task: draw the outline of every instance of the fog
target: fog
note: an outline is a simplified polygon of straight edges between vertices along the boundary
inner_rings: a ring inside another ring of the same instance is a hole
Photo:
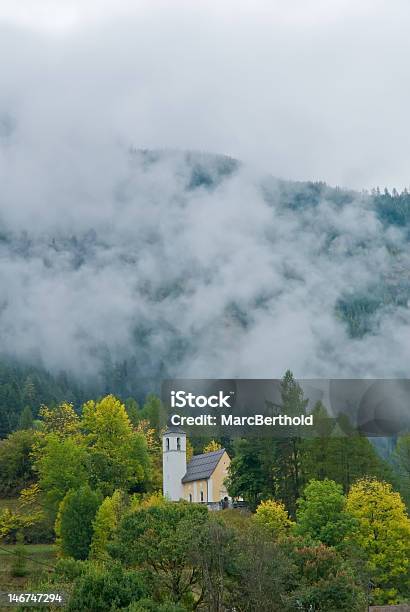
[[[191,377],[279,377],[288,366],[300,377],[402,376],[410,352],[408,309],[390,306],[380,310],[376,332],[352,340],[345,322],[335,315],[337,299],[402,273],[408,267],[404,230],[381,225],[368,198],[357,193],[351,202],[341,206],[325,198],[316,206],[294,209],[284,205],[280,184],[244,164],[201,154],[184,155],[177,152],[145,153],[124,151],[100,179],[92,159],[88,167],[72,169],[69,186],[63,187],[60,164],[50,165],[42,180],[43,199],[31,193],[20,175],[21,163],[7,171],[7,205],[2,207],[0,275],[2,294],[0,333],[4,350],[21,358],[41,359],[49,369],[65,368],[82,376],[98,372],[108,353],[113,361],[136,357],[136,376],[174,375]],[[390,254],[390,244],[402,251],[400,256]]]
[[[337,0],[331,3],[320,0],[222,0],[198,0],[195,4],[186,0],[96,1],[3,0],[0,7],[0,113],[12,113],[18,125],[18,136],[31,158],[46,153],[55,160],[70,154],[78,164],[91,157],[93,145],[100,153],[114,140],[139,147],[191,149],[232,155],[278,176],[300,180],[325,180],[331,184],[360,189],[378,185],[399,188],[409,185],[408,101],[410,90],[409,65],[410,41],[407,34],[410,17],[410,6],[407,0],[396,0],[393,11],[389,0]]]
[[[408,277],[407,239],[402,230],[384,227],[360,189],[378,185],[401,188],[408,184],[409,150],[407,139],[409,42],[406,23],[410,13],[408,2],[397,1],[393,15],[388,2],[322,2],[230,2],[145,2],[67,3],[2,2],[0,18],[0,341],[3,353],[40,362],[52,370],[67,369],[83,378],[97,373],[108,354],[113,361],[136,358],[136,376],[249,377],[280,377],[288,366],[299,377],[405,376],[410,350],[409,311],[393,305],[379,310],[374,332],[353,339],[334,308],[339,298],[396,276]],[[351,202],[341,207],[325,197],[316,207],[294,210],[283,205],[278,183],[266,176],[298,180],[318,180],[359,189]],[[242,161],[231,174],[218,178],[219,168],[228,162],[212,155],[185,156],[186,150],[225,154]],[[193,170],[198,162],[215,178],[215,185],[190,186]],[[139,149],[162,151],[151,164]],[[269,181],[269,199],[261,187]],[[392,255],[391,244],[401,255]]]

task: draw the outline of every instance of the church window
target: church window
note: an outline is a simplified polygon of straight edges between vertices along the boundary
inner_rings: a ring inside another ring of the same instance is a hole
[[[189,497],[189,502],[192,503],[192,495],[190,492]]]
[[[202,490],[201,490],[200,494],[201,502],[205,501],[204,500],[204,494]]]

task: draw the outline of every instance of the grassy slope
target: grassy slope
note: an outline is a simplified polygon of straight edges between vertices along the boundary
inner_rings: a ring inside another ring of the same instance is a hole
[[[55,564],[56,558],[56,547],[52,544],[36,544],[24,546],[24,553],[28,558],[26,564],[27,575],[23,577],[14,577],[12,574],[12,568],[15,557],[14,553],[16,546],[12,545],[0,544],[0,590],[7,590],[9,589],[22,590],[33,580],[37,580],[40,576],[48,573]],[[43,562],[48,565],[42,565]]]
[[[0,541],[0,590],[15,589],[20,590],[24,590],[28,583],[38,578],[49,571],[46,565],[40,563],[44,563],[52,567],[55,563],[56,555],[56,549],[54,544],[28,544],[24,546],[24,554],[28,557],[26,565],[27,575],[23,577],[13,577],[11,572],[15,555],[11,553],[15,552],[15,545],[5,544]],[[0,511],[4,509],[17,510],[18,498],[7,498],[5,499],[0,499]]]

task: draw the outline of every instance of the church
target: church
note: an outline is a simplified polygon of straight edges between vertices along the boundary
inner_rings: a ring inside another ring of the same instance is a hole
[[[171,427],[163,435],[163,493],[166,498],[172,501],[183,499],[189,502],[212,504],[217,504],[229,496],[224,482],[228,475],[228,470],[230,463],[230,459],[225,449],[193,456],[187,465],[186,454],[186,434],[181,428]]]

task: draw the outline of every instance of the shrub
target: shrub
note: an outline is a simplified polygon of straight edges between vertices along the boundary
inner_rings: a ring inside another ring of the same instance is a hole
[[[24,538],[23,533],[19,530],[17,537],[17,544],[14,550],[15,556],[11,568],[11,572],[12,576],[17,577],[24,577],[27,573],[27,558],[25,553],[24,542]]]
[[[120,564],[115,563],[107,567],[89,564],[83,574],[75,580],[73,589],[68,606],[68,611],[77,612],[81,610],[89,612],[109,612],[114,610],[127,608],[132,603],[148,595],[145,582],[140,572],[124,570]]]
[[[77,490],[72,490],[67,493],[60,505],[58,516],[56,522],[56,531],[60,548],[63,554],[78,559],[83,560],[87,558],[89,553],[93,532],[93,521],[102,497],[87,485]]]
[[[127,609],[128,612],[186,612],[186,607],[181,606],[172,602],[166,602],[161,604],[151,599],[144,599],[137,602],[133,602]]]

